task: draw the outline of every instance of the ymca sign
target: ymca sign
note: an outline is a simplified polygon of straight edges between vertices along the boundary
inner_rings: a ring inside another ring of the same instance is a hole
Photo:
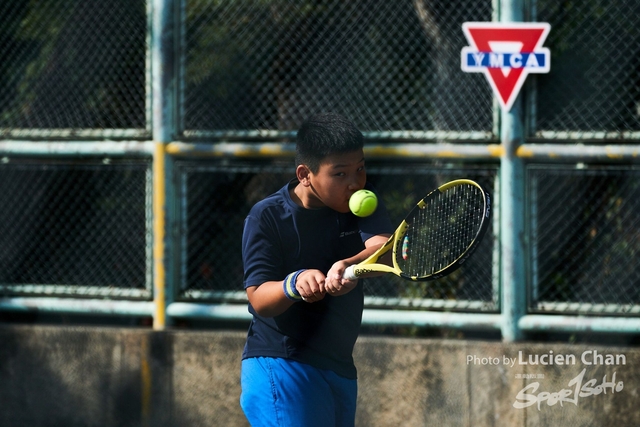
[[[505,23],[483,22],[465,22],[462,27],[466,38],[470,46],[464,47],[461,52],[461,67],[464,72],[477,73],[484,73],[496,96],[502,108],[506,111],[510,110],[526,78],[529,73],[548,73],[550,69],[550,51],[542,46],[550,30],[550,25],[546,23]]]

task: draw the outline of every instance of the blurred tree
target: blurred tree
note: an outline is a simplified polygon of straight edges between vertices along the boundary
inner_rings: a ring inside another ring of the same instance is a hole
[[[93,129],[146,128],[146,60],[147,14],[145,1],[114,0],[107,2],[89,2],[77,0],[58,0],[54,2],[44,2],[37,0],[13,0],[3,3],[0,15],[0,36],[7,42],[2,45],[3,63],[0,67],[0,126],[4,128],[77,129]]]

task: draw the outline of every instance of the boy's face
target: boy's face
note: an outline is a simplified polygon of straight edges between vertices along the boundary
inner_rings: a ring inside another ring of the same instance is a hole
[[[308,207],[317,208],[326,206],[336,211],[344,213],[349,212],[349,199],[354,192],[363,188],[366,182],[366,173],[363,149],[352,152],[332,155],[325,158],[321,164],[317,173],[307,170],[306,180],[300,180],[307,190],[308,200]]]

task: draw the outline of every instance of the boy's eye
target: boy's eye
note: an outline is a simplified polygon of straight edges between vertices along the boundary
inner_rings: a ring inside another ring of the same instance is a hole
[[[347,173],[345,172],[337,172],[333,175],[337,177],[342,177],[347,175]],[[357,172],[361,172],[365,170],[365,166],[361,166],[355,171]]]

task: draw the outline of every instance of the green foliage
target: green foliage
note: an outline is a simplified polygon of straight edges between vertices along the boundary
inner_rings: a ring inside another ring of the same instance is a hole
[[[145,1],[114,0],[109,2],[88,2],[77,0],[59,0],[55,2],[45,2],[37,0],[13,0],[0,15],[1,38],[5,41],[3,62],[0,66],[0,126],[11,128],[145,128],[146,70],[146,42],[147,17]]]

